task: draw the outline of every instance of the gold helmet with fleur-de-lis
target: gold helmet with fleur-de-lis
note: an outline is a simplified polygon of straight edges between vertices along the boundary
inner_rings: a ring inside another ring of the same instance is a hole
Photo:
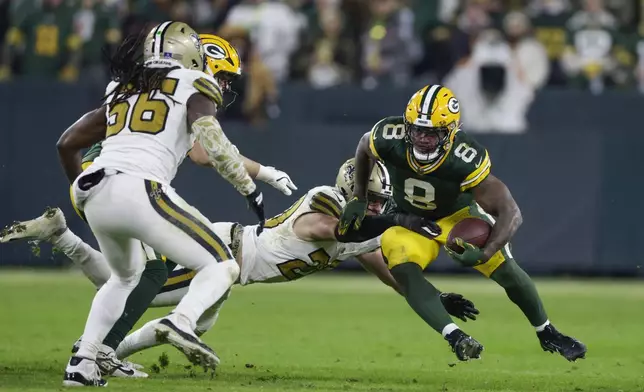
[[[381,199],[385,203],[392,195],[392,187],[388,171],[382,162],[376,161],[371,173],[368,185],[368,200]],[[355,159],[352,158],[344,162],[340,168],[336,178],[336,186],[347,200],[351,199],[353,193],[355,181]]]
[[[182,22],[170,21],[166,21],[154,27],[148,34],[144,42],[144,50],[143,57],[145,66],[152,67],[167,67],[180,66],[184,68],[202,71],[205,71],[205,56],[202,44],[196,32],[188,25]]]

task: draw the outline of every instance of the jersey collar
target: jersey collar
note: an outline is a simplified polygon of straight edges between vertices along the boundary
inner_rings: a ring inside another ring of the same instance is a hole
[[[453,141],[458,130],[457,130],[451,134],[448,141],[445,152],[442,157],[435,161],[422,166],[414,156],[413,151],[413,146],[407,146],[406,151],[406,156],[408,164],[411,169],[418,174],[425,175],[430,173],[434,171],[440,167],[448,157],[453,145]]]

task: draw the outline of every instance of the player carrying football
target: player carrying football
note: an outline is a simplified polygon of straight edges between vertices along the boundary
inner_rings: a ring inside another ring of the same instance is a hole
[[[402,227],[393,227],[384,232],[381,240],[382,250],[392,274],[402,289],[407,302],[420,317],[447,340],[458,358],[464,361],[480,357],[484,346],[458,328],[444,309],[434,286],[424,278],[423,271],[438,255],[440,246],[444,245],[451,229],[464,218],[476,217],[489,221],[493,227],[486,245],[480,249],[457,238],[456,243],[465,249],[459,254],[445,247],[451,257],[464,266],[473,267],[503,287],[511,301],[517,305],[535,328],[542,348],[546,351],[557,352],[570,361],[585,357],[586,348],[583,343],[558,331],[549,321],[534,284],[511,256],[509,242],[522,221],[520,210],[504,183],[491,174],[491,161],[486,149],[461,130],[459,102],[450,90],[440,85],[430,85],[416,92],[408,102],[404,115],[384,118],[362,137],[356,152],[356,181],[353,197],[344,208],[340,221],[340,232],[360,227],[365,213],[367,185],[371,169],[377,159],[385,164],[392,178],[394,209],[435,220],[442,229],[442,234],[432,240]]]

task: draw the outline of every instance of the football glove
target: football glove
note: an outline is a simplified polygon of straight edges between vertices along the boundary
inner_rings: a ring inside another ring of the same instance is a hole
[[[366,212],[367,204],[366,200],[362,200],[354,197],[346,204],[339,219],[338,228],[338,233],[342,235],[346,234],[350,230],[359,230]]]
[[[287,173],[270,166],[260,166],[260,168],[256,178],[261,181],[265,182],[278,190],[284,194],[290,196],[293,190],[297,190],[297,188],[290,178]]]
[[[431,239],[438,237],[442,232],[442,230],[435,222],[425,218],[409,214],[398,213],[394,215],[394,222],[399,226],[401,226]]]
[[[462,295],[454,293],[440,293],[440,299],[446,311],[451,315],[460,319],[464,322],[467,322],[467,319],[476,320],[476,316],[481,312],[476,308],[473,302],[463,297]]]
[[[249,208],[253,211],[259,220],[259,224],[257,230],[257,236],[263,231],[263,227],[265,222],[265,214],[263,200],[263,194],[257,189],[248,195],[246,197]]]
[[[462,253],[458,253],[445,246],[445,248],[449,255],[456,261],[464,266],[471,267],[476,266],[482,264],[486,262],[485,257],[483,250],[474,245],[467,243],[463,239],[459,238],[455,238],[455,243],[459,246],[464,249]]]

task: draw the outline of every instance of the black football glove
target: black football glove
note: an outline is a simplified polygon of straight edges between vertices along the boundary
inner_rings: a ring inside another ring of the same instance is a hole
[[[257,230],[257,236],[263,231],[265,220],[265,214],[263,200],[263,194],[257,189],[250,194],[246,196],[248,206],[255,214],[259,220],[259,224]]]
[[[409,214],[398,213],[394,215],[394,220],[396,224],[422,235],[430,239],[433,239],[439,236],[442,232],[442,230],[435,222],[425,218]]]
[[[449,314],[462,320],[463,322],[467,322],[467,318],[472,320],[476,320],[476,316],[480,313],[478,309],[476,309],[474,303],[459,294],[453,293],[441,293],[440,296],[441,301],[444,307]]]
[[[363,219],[366,213],[367,204],[366,200],[358,199],[357,197],[353,197],[345,206],[341,214],[338,225],[338,232],[340,235],[344,235],[351,230],[359,230]]]

